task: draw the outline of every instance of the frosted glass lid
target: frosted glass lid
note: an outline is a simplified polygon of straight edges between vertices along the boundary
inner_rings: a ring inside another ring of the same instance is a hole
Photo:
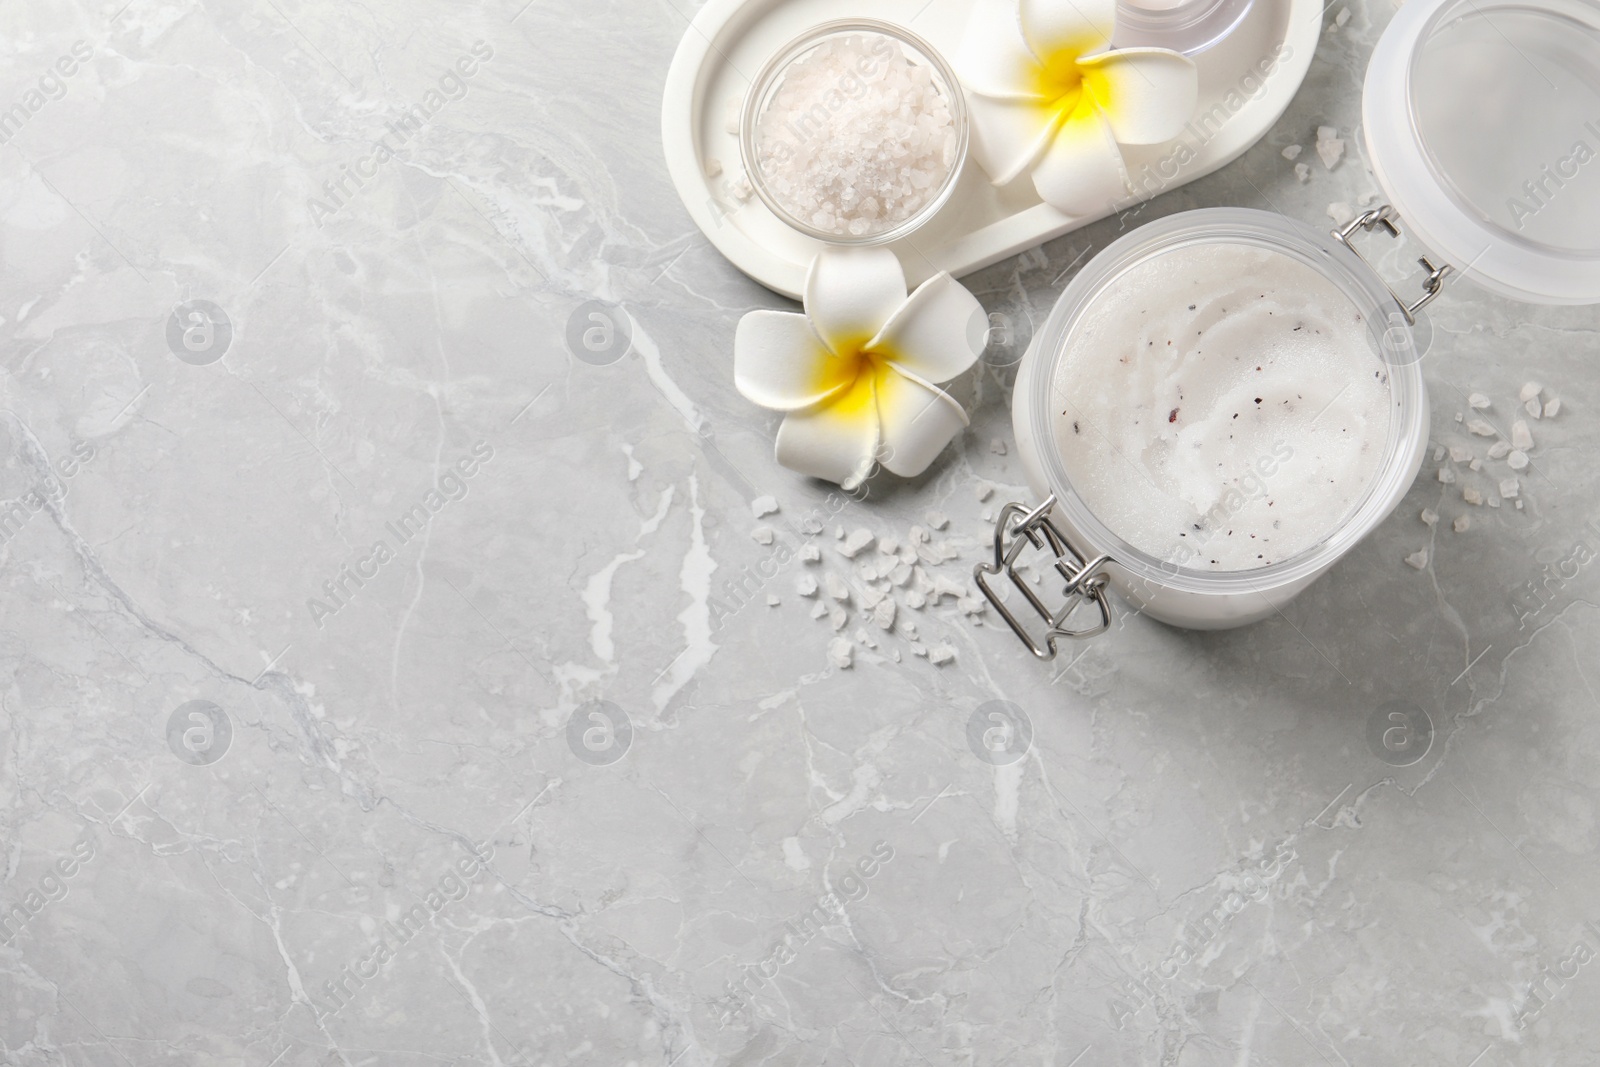
[[[1412,236],[1467,277],[1494,292],[1528,302],[1579,304],[1600,302],[1600,0],[1409,0],[1398,12],[1376,48],[1367,75],[1363,101],[1364,126],[1376,175]]]

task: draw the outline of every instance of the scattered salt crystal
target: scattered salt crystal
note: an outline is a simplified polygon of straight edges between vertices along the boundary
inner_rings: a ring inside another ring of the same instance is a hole
[[[713,179],[719,176],[723,173],[723,166],[720,160],[714,157],[707,159],[704,170],[705,174],[708,179]]]
[[[1495,441],[1489,448],[1487,454],[1489,459],[1497,460],[1506,456],[1511,449],[1509,443],[1502,441]]]
[[[867,586],[862,589],[860,596],[863,606],[869,609],[873,608],[883,600],[886,594],[879,590],[870,586]]]
[[[834,529],[834,535],[835,539],[842,540],[845,536],[845,532],[843,527],[837,524]]]
[[[1547,419],[1555,417],[1559,412],[1561,408],[1561,402],[1560,398],[1553,398],[1544,404],[1543,417]]]
[[[912,575],[912,567],[903,561],[897,563],[890,575],[890,582],[897,587],[904,587]]]
[[[1500,507],[1502,502],[1499,497],[1491,494],[1487,500],[1488,507],[1496,509]]]
[[[741,202],[748,201],[753,194],[753,189],[747,177],[742,174],[728,184],[728,190],[735,199]]]
[[[992,496],[994,489],[992,485],[986,482],[979,482],[975,487],[975,493],[979,502],[983,502],[988,500]]]
[[[986,601],[980,597],[967,596],[961,598],[958,602],[958,606],[966,615],[973,616],[981,614],[986,610]]]
[[[1429,554],[1427,549],[1423,548],[1405,557],[1405,562],[1412,567],[1419,570],[1426,568],[1428,561]]]
[[[1476,410],[1481,410],[1489,408],[1492,403],[1489,397],[1481,393],[1474,392],[1468,398],[1468,402],[1470,407]]]
[[[774,607],[779,606],[781,602],[779,597],[775,595],[769,594],[765,600],[769,607]]]
[[[1308,182],[1312,173],[1310,167],[1302,162],[1295,164],[1295,174],[1298,181],[1303,184]]]
[[[891,598],[885,598],[876,605],[872,612],[873,621],[881,629],[887,631],[893,627],[896,611],[896,602]]]
[[[1342,8],[1336,16],[1334,22],[1337,27],[1341,27],[1345,26],[1351,17],[1351,13],[1349,8]]]
[[[1458,533],[1465,532],[1470,526],[1470,520],[1468,516],[1464,514],[1455,518],[1452,524],[1454,531]]]
[[[916,589],[911,589],[906,594],[906,603],[908,607],[920,611],[926,604],[926,598],[924,594]]]
[[[1462,494],[1463,500],[1467,503],[1471,505],[1477,506],[1482,504],[1484,499],[1480,491],[1474,487],[1469,486],[1462,489]]]
[[[1338,163],[1344,154],[1345,142],[1337,136],[1337,128],[1330,126],[1323,126],[1318,128],[1316,146],[1316,150],[1325,167],[1331,171]]]
[[[829,662],[838,669],[848,669],[852,668],[854,648],[847,638],[836,638],[829,643],[828,650]]]
[[[1442,460],[1446,454],[1446,448],[1442,445],[1436,447],[1433,456],[1434,463]]]
[[[855,637],[856,641],[865,647],[871,649],[877,649],[879,646],[865,628],[858,628],[855,633]]]
[[[981,513],[980,517],[983,522],[987,523],[993,521],[993,515],[992,511],[988,509],[984,509]]]
[[[924,527],[918,526],[912,526],[908,535],[911,542],[915,544],[920,544],[927,543],[930,538],[928,531]]]
[[[824,577],[824,586],[829,596],[838,601],[846,601],[849,597],[849,590],[845,582],[836,573],[828,572]]]
[[[778,503],[772,495],[758,497],[750,503],[755,517],[761,518],[779,511]]]
[[[828,614],[829,608],[824,602],[819,601],[813,605],[810,614],[811,618],[815,619],[819,619]]]
[[[1482,436],[1490,437],[1497,436],[1497,433],[1493,426],[1480,419],[1474,419],[1467,423],[1467,428],[1471,433]]]
[[[931,566],[939,564],[943,561],[936,549],[930,544],[918,544],[916,548],[917,555],[921,562]]]
[[[967,587],[962,583],[956,581],[944,575],[939,575],[934,578],[933,599],[935,604],[944,597],[949,596],[959,599],[967,594]]]
[[[757,542],[763,545],[771,545],[774,540],[774,531],[770,526],[762,525],[754,528],[751,535]]]
[[[927,523],[930,528],[936,531],[943,531],[948,525],[948,518],[941,512],[928,512],[925,517]]]
[[[1499,489],[1501,497],[1505,499],[1518,498],[1520,489],[1519,482],[1515,475],[1499,481]]]
[[[1292,144],[1282,150],[1282,157],[1291,162],[1299,158],[1303,151],[1303,146],[1299,144]]]
[[[1526,451],[1532,448],[1534,443],[1528,425],[1523,420],[1518,420],[1512,425],[1511,442],[1514,449]]]
[[[1523,510],[1523,500],[1519,499],[1515,502],[1515,506],[1517,510]]]
[[[928,653],[926,646],[916,642],[912,642],[909,647],[914,656],[922,657],[926,657]]]
[[[811,575],[807,574],[799,577],[796,582],[796,590],[800,596],[809,598],[816,596],[819,588],[816,578]]]
[[[808,516],[802,520],[801,527],[802,532],[809,536],[820,535],[824,529],[824,525],[817,519],[813,516]]]
[[[883,537],[878,540],[878,549],[881,554],[888,556],[894,556],[897,552],[899,547],[898,540],[892,537]]]
[[[936,81],[930,65],[900,42],[874,32],[851,33],[825,41],[792,62],[784,71],[775,94],[756,122],[755,143],[758,162],[768,192],[790,215],[825,233],[862,237],[886,231],[915,216],[939,194],[953,166],[958,136],[947,90]]]
[[[867,528],[858,528],[850,534],[838,548],[841,555],[852,559],[873,542],[874,536]]]
[[[990,447],[992,453],[1003,456],[1007,454],[1007,447],[1004,441],[999,438],[993,438]]]
[[[1522,470],[1528,467],[1529,463],[1529,458],[1524,451],[1517,450],[1513,450],[1507,458],[1507,464],[1513,470]]]
[[[1475,458],[1469,462],[1469,469],[1474,472],[1482,470],[1482,461]]]
[[[1444,484],[1452,484],[1456,482],[1456,475],[1453,469],[1441,467],[1437,473],[1438,481]]]
[[[1449,448],[1449,454],[1452,460],[1459,463],[1469,461],[1473,455],[1471,449],[1463,445],[1451,445]]]
[[[814,563],[819,562],[821,557],[820,550],[816,545],[808,543],[802,546],[799,553],[800,558],[803,562],[810,563]]]
[[[841,630],[848,622],[848,613],[844,608],[837,606],[830,606],[828,612],[831,624],[835,631]]]
[[[1335,225],[1341,227],[1350,222],[1355,216],[1355,212],[1348,202],[1339,201],[1329,204],[1326,210],[1327,216],[1333,221]]]
[[[740,120],[743,103],[741,97],[735,96],[726,99],[724,103],[724,131],[731,134],[738,134],[740,130]]]
[[[929,659],[932,664],[941,666],[951,662],[955,659],[956,651],[954,647],[947,643],[941,643],[929,649]]]
[[[1439,514],[1430,508],[1424,508],[1421,512],[1420,519],[1427,525],[1431,527],[1436,525],[1439,520]]]
[[[1456,412],[1454,416],[1454,421],[1459,424],[1464,421],[1464,414],[1460,412]]]
[[[1519,393],[1519,400],[1525,402],[1537,398],[1543,390],[1542,384],[1536,381],[1529,381],[1522,386]]]
[[[1542,416],[1543,407],[1539,399],[1536,397],[1525,402],[1524,408],[1532,418],[1536,420]]]

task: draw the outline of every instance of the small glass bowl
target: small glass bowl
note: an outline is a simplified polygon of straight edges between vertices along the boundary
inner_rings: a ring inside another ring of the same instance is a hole
[[[1192,56],[1212,48],[1232,33],[1250,12],[1255,0],[1117,0],[1115,43],[1117,47],[1162,47]]]
[[[782,223],[810,237],[827,244],[867,246],[887,244],[911,234],[932,218],[950,199],[966,162],[969,148],[969,116],[966,98],[955,73],[944,58],[924,40],[903,27],[879,20],[864,18],[832,21],[815,26],[780,49],[760,70],[745,97],[740,120],[740,151],[745,172],[757,196]],[[768,186],[768,180],[758,163],[757,134],[759,123],[777,93],[789,68],[824,42],[854,35],[877,35],[899,43],[907,59],[929,69],[933,82],[949,106],[957,141],[943,182],[919,211],[904,220],[859,235],[822,230],[792,215]]]

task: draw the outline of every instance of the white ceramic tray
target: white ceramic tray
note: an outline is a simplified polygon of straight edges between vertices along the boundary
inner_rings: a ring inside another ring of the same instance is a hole
[[[727,129],[752,79],[769,57],[812,25],[843,17],[873,17],[906,25],[952,60],[957,52],[972,0],[707,0],[684,35],[670,68],[663,97],[663,141],[670,177],[696,224],[735,266],[770,289],[797,299],[807,267],[821,244],[784,226],[753,194],[742,199],[733,191],[743,174],[736,134]],[[1217,170],[1239,156],[1263,136],[1284,112],[1306,75],[1322,29],[1323,0],[1257,0],[1245,21],[1220,45],[1195,57],[1200,71],[1200,103],[1195,120],[1179,140],[1160,146],[1124,147],[1124,155],[1140,193],[1093,216],[1069,217],[1041,202],[1026,177],[997,190],[970,158],[953,196],[937,216],[910,237],[893,244],[912,285],[944,269],[959,277]],[[1281,49],[1271,75],[1260,79],[1251,69]],[[1186,144],[1194,156],[1179,168],[1179,143]]]

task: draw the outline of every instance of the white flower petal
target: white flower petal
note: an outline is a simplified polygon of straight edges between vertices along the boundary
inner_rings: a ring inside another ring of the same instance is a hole
[[[975,0],[965,28],[955,67],[962,81],[973,93],[998,99],[1039,99],[1038,62],[1024,39],[1017,0]]]
[[[1130,194],[1131,187],[1123,158],[1106,119],[1091,105],[1078,109],[1063,126],[1032,176],[1036,189],[1044,201],[1066,214],[1079,217],[1110,210],[1116,202]]]
[[[892,370],[879,378],[877,400],[882,436],[880,451],[883,467],[897,475],[912,477],[922,474],[950,441],[968,425],[968,419],[960,404],[944,392],[905,374]]]
[[[1194,114],[1198,101],[1198,72],[1194,62],[1180,53],[1158,48],[1130,48],[1086,58],[1081,62],[1087,88],[1109,123],[1119,144],[1157,144],[1176,138]]]
[[[871,339],[905,299],[907,294],[903,270],[896,255],[886,248],[827,246],[813,259],[805,282],[804,305],[812,326],[822,340],[836,355],[851,355]]]
[[[996,186],[1004,186],[1028,171],[1044,153],[1053,138],[1060,121],[1059,116],[1037,103],[1020,101],[1004,101],[975,96],[970,98],[971,126],[971,150],[973,157]]]
[[[903,368],[931,383],[947,382],[968,370],[981,353],[987,341],[988,323],[983,307],[969,291],[946,272],[941,272],[921,285],[905,302],[868,346],[868,350],[882,355],[898,368]]]
[[[760,406],[782,412],[814,405],[850,383],[838,374],[839,360],[824,346],[803,314],[758,309],[745,315],[737,325],[735,340],[734,382],[741,394]]]
[[[782,466],[806,475],[834,482],[846,489],[853,489],[868,476],[878,453],[880,431],[875,396],[874,373],[862,373],[849,389],[830,400],[814,407],[789,413],[778,430],[775,451],[776,459]]]
[[[1116,0],[1018,0],[1023,32],[1030,48],[1040,60],[1048,63],[1053,56],[1064,51],[1081,53],[1109,48],[1115,26]]]

